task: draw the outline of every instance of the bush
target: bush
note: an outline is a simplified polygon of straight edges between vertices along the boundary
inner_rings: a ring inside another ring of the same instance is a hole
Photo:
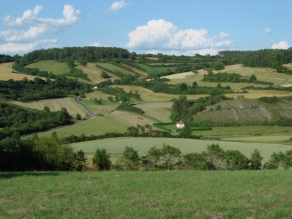
[[[92,160],[94,165],[95,165],[99,168],[97,169],[101,171],[109,170],[111,165],[110,156],[111,155],[107,154],[105,149],[101,149],[100,151],[99,147],[96,151],[94,156]]]
[[[81,116],[78,112],[76,115],[76,120],[81,120]]]
[[[126,105],[120,105],[115,109],[120,110],[121,110],[133,112],[141,114],[144,114],[144,111],[140,108],[135,107]]]

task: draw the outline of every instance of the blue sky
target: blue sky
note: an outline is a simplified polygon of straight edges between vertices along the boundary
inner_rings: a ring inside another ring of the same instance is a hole
[[[0,15],[1,24],[0,31],[0,54],[23,54],[36,49],[56,47],[93,46],[102,46],[121,47],[139,53],[159,53],[181,55],[208,54],[215,54],[223,50],[257,50],[267,48],[273,48],[286,49],[292,46],[292,15],[291,10],[292,4],[291,0],[208,0],[203,1],[187,0],[178,1],[170,0],[133,0],[129,1],[125,0],[113,1],[107,0],[97,1],[91,0],[77,1],[47,1],[1,0]]]

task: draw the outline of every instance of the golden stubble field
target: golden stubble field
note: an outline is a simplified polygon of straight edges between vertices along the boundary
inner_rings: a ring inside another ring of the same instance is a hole
[[[86,117],[86,113],[85,109],[84,109],[76,103],[69,97],[65,97],[67,98],[50,99],[34,101],[29,102],[9,101],[10,103],[18,105],[23,107],[41,110],[43,110],[45,106],[48,106],[51,112],[52,111],[56,111],[61,110],[62,107],[65,107],[67,110],[70,116],[75,117],[78,112],[80,114],[82,118]]]
[[[29,80],[34,80],[35,76],[32,76],[19,73],[12,73],[13,69],[12,68],[12,64],[13,66],[14,62],[10,62],[6,63],[1,63],[0,66],[0,80],[7,80],[11,79],[16,80],[21,80],[26,77]]]

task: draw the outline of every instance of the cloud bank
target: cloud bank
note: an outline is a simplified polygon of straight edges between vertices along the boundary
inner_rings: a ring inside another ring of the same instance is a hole
[[[219,50],[217,49],[226,49],[232,47],[234,42],[233,40],[229,40],[223,39],[231,36],[230,34],[222,32],[217,36],[209,37],[207,36],[208,32],[206,29],[196,30],[198,29],[188,29],[182,30],[180,29],[172,23],[164,20],[165,19],[155,20],[155,19],[148,22],[147,25],[139,26],[133,31],[128,34],[129,38],[130,38],[129,43],[125,46],[130,49],[151,50],[170,50],[164,53],[178,53],[174,51],[176,51],[180,54],[184,53],[188,54],[188,53],[192,54],[192,51],[200,51],[203,53],[207,50],[213,54]]]
[[[268,28],[264,28],[264,30],[259,32],[262,34],[269,34],[273,31],[272,30]]]
[[[71,5],[65,5],[62,13],[64,17],[59,19],[47,18],[39,18],[38,15],[44,9],[42,6],[36,5],[33,10],[26,10],[21,17],[17,17],[14,21],[9,14],[3,19],[3,25],[9,27],[18,28],[16,29],[11,29],[0,31],[0,49],[0,53],[16,53],[20,52],[22,53],[30,51],[38,48],[42,45],[42,48],[57,47],[57,39],[50,40],[46,39],[42,40],[36,40],[49,34],[56,33],[62,31],[62,27],[67,27],[72,26],[82,19],[81,15],[80,10],[76,9]]]

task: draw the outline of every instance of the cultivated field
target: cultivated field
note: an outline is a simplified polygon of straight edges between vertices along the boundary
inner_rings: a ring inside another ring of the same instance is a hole
[[[67,110],[70,116],[75,117],[78,112],[80,114],[82,118],[86,117],[87,112],[80,106],[71,98],[69,97],[65,97],[67,98],[50,99],[42,100],[27,102],[13,101],[9,101],[9,102],[23,107],[41,110],[43,110],[45,106],[48,106],[51,112],[52,111],[56,111],[61,110],[62,107],[65,107]]]
[[[70,144],[77,150],[82,149],[86,153],[94,153],[98,147],[106,149],[108,153],[119,154],[123,152],[126,146],[132,147],[139,152],[139,156],[144,156],[151,147],[155,146],[159,148],[163,146],[164,143],[179,148],[183,154],[195,152],[200,153],[205,150],[207,146],[214,143],[218,143],[223,150],[239,150],[249,158],[254,149],[259,149],[265,161],[269,159],[271,154],[274,152],[292,150],[292,146],[290,145],[275,144],[253,143],[234,142],[222,141],[195,140],[191,139],[185,139],[163,138],[121,138],[119,139],[111,139],[90,141],[78,143]]]
[[[116,70],[121,72],[125,74],[129,74],[134,75],[134,73],[130,71],[124,69],[120,67],[113,65],[109,63],[96,63],[99,65],[110,70],[114,71]]]
[[[171,113],[171,110],[173,102],[158,102],[154,103],[146,103],[138,104],[137,107],[140,108],[145,111],[145,114],[162,122],[171,122],[170,118],[169,117]]]
[[[106,94],[100,91],[93,91],[95,92],[87,93],[85,94],[86,98],[86,99],[95,98],[100,99],[100,98],[104,100],[106,100],[108,96],[112,96],[114,98],[115,96],[108,94]]]
[[[32,76],[19,73],[13,73],[11,72],[15,70],[12,69],[12,64],[13,66],[14,62],[9,62],[7,63],[1,63],[0,66],[0,80],[7,80],[11,79],[16,80],[21,80],[25,77],[29,80],[34,80],[35,76]]]
[[[108,116],[99,116],[95,118],[79,124],[66,128],[58,130],[56,132],[59,137],[67,137],[73,134],[74,135],[80,136],[81,134],[90,135],[101,135],[110,132],[124,133],[127,129],[127,127],[123,124],[119,122]],[[53,132],[49,132],[47,133],[41,134],[39,135],[40,137],[45,136],[51,136]]]
[[[115,120],[127,126],[135,126],[138,124],[144,126],[147,124],[151,125],[156,122],[157,122],[156,120],[148,118],[144,116],[140,116],[134,113],[129,112],[125,111],[115,111],[109,114],[109,116]],[[144,119],[138,119],[138,117],[142,118]]]
[[[108,80],[106,79],[101,77],[102,71],[101,69],[96,67],[96,63],[87,63],[86,66],[81,66],[83,65],[78,64],[78,62],[75,63],[78,65],[74,66],[78,69],[81,69],[93,83],[99,83],[103,81]],[[112,77],[110,78],[112,81],[116,79],[120,79],[119,77],[113,74],[109,73],[108,74]]]
[[[271,134],[290,133],[290,130],[292,130],[292,127],[282,126],[235,126],[231,127],[212,127],[212,130],[206,131],[194,131],[193,134],[207,136],[231,136],[250,135],[262,135],[267,134],[265,135]]]
[[[124,218],[178,218],[187,219],[191,218],[202,219],[211,218],[215,219],[226,218],[291,218],[291,202],[292,198],[291,175],[290,171],[279,171],[257,170],[255,171],[166,171],[144,172],[42,172],[9,172],[1,173],[0,178],[1,189],[0,198],[1,203],[0,208],[2,218]]]
[[[148,74],[147,72],[141,70],[131,66],[129,66],[125,64],[122,64],[125,66],[130,68],[136,72],[145,76],[149,75]]]
[[[42,71],[48,71],[48,72],[52,71],[53,74],[64,74],[69,72],[70,70],[70,69],[66,63],[64,62],[61,63],[53,60],[47,60],[45,61],[41,61],[34,63],[31,64],[26,66],[26,67],[31,68],[37,68]]]
[[[190,71],[190,72],[179,73],[171,75],[160,77],[163,78],[167,78],[171,80],[180,79],[186,79],[188,75],[189,76],[195,75],[194,74],[194,73]]]

